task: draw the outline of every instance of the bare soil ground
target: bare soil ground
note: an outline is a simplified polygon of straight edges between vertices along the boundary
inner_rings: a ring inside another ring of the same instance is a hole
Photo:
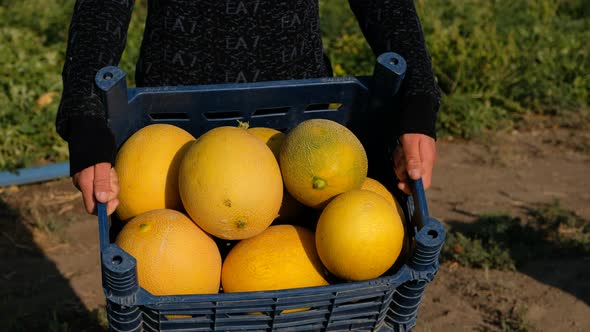
[[[40,184],[0,189],[0,321],[5,331],[103,331],[106,320],[99,265],[97,226],[96,219],[83,211],[80,194],[73,188],[68,178]],[[514,132],[495,135],[473,142],[441,141],[438,145],[438,158],[433,185],[427,192],[431,215],[448,225],[470,224],[481,214],[501,212],[526,218],[526,208],[559,199],[562,206],[590,221],[590,136],[585,130],[553,128],[545,123],[541,126],[530,126]],[[421,306],[416,331],[590,331],[590,258],[580,255],[565,259],[539,259],[530,261],[513,271],[468,268],[449,261],[443,263],[434,281],[428,287]]]

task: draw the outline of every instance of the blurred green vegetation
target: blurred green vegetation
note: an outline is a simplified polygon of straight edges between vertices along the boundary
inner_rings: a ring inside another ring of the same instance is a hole
[[[55,131],[55,118],[62,88],[61,73],[65,55],[69,24],[75,0],[57,0],[53,1],[33,0],[18,1],[14,0],[0,0],[0,128],[2,135],[0,142],[0,170],[12,170],[17,168],[67,160],[68,152],[66,144]],[[146,12],[146,2],[142,1],[136,8],[129,30],[128,41],[121,64],[122,68],[131,74],[130,84],[133,84],[135,64],[138,55]]]
[[[415,0],[423,26],[438,82],[444,93],[443,102],[438,119],[439,135],[472,138],[486,131],[510,128],[525,114],[531,112],[558,116],[587,109],[590,102],[590,8],[590,0],[499,0],[495,1],[455,0],[444,1]],[[67,147],[55,131],[54,122],[61,89],[61,73],[70,18],[75,0],[44,1],[40,0],[0,0],[0,115],[0,170],[11,169],[67,159]],[[374,59],[345,0],[320,0],[323,40],[336,75],[365,75],[371,73]],[[146,1],[140,1],[136,6],[128,34],[128,44],[120,65],[127,73],[132,85],[146,11]]]
[[[527,112],[558,115],[587,108],[590,103],[590,26],[590,0],[499,0],[495,1],[461,0],[436,1],[432,0],[416,0],[415,4],[419,14],[438,83],[444,93],[442,106],[438,118],[438,130],[441,136],[450,135],[465,138],[471,138],[485,131],[509,128]],[[370,73],[373,65],[370,51],[358,28],[345,0],[326,0],[321,2],[325,44],[337,74]]]

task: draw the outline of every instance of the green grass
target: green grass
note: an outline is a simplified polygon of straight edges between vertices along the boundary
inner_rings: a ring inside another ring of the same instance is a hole
[[[572,113],[588,107],[590,103],[590,45],[585,41],[590,40],[590,2],[585,0],[500,0],[496,1],[456,0],[443,1],[417,0],[416,4],[423,26],[438,82],[444,93],[438,124],[439,136],[475,137],[486,131],[512,128],[524,114],[532,112],[567,117]],[[0,0],[0,128],[4,136],[0,143],[0,171],[68,159],[67,146],[55,132],[54,124],[61,86],[61,75],[68,27],[74,0],[40,1]],[[336,75],[366,75],[372,72],[374,58],[345,0],[320,0],[323,40]],[[129,30],[128,45],[120,65],[128,73],[129,83],[133,85],[134,70],[142,35],[146,1],[141,1],[136,7]],[[49,104],[38,103],[39,97],[53,95]]]
[[[503,213],[483,215],[470,224],[455,224],[448,229],[448,234],[442,253],[442,260],[453,261],[468,267],[481,267],[505,270],[514,270],[520,265],[532,259],[555,257],[584,257],[590,255],[590,222],[563,208],[558,200],[528,209],[526,221]]]
[[[41,95],[48,92],[59,92],[61,88],[60,69],[64,52],[62,40],[65,36],[62,22],[67,20],[63,7],[64,1],[45,2],[41,1],[18,2],[14,1],[3,1],[0,7],[0,20],[3,24],[0,28],[0,127],[4,137],[0,142],[0,169],[6,169],[48,161],[67,158],[67,150],[53,128],[57,103],[55,99],[50,105],[39,106],[35,103]],[[32,19],[32,13],[39,15],[39,19]]]
[[[0,127],[3,137],[0,141],[0,170],[9,170],[52,162],[67,160],[68,152],[66,144],[57,134],[55,128],[55,118],[62,88],[61,73],[70,18],[75,1],[71,0],[43,1],[39,0],[17,1],[6,1],[0,1],[0,80]],[[131,74],[131,83],[143,31],[143,21],[146,13],[144,1],[135,11],[129,30],[128,47],[123,55],[121,67]],[[47,102],[41,102],[44,96]]]
[[[525,112],[535,112],[549,114],[560,114],[578,110],[588,105],[590,100],[590,48],[585,40],[590,40],[590,3],[586,1],[569,0],[553,1],[548,0],[526,1],[503,0],[491,2],[453,0],[437,6],[433,1],[419,1],[429,47],[432,53],[437,78],[445,96],[440,115],[439,127],[442,133],[470,138],[486,129],[498,129],[507,128]]]

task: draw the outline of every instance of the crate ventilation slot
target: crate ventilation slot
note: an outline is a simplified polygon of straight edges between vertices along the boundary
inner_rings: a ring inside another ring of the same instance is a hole
[[[290,107],[276,107],[272,108],[266,108],[258,109],[253,113],[252,117],[256,117],[273,116],[285,115],[289,111]]]
[[[203,113],[203,115],[206,119],[211,120],[226,120],[243,119],[243,117],[241,113],[237,111],[210,111],[212,112],[207,112]]]
[[[308,105],[304,111],[305,113],[320,112],[332,111],[336,111],[340,109],[342,105],[341,103],[319,103],[317,104],[312,104]]]

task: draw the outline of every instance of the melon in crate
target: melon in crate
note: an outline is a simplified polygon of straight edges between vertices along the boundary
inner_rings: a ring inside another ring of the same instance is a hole
[[[261,140],[243,128],[226,126],[221,126],[207,131],[188,149],[181,162],[179,173],[179,191],[184,207],[192,219],[207,232],[221,239],[236,240],[252,237],[264,231],[278,215],[283,197],[283,183],[278,163],[270,148]]]

